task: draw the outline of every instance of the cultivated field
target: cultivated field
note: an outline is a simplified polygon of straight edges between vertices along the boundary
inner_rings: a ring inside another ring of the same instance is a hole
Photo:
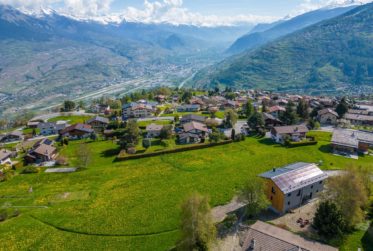
[[[373,164],[373,157],[361,157],[358,161],[328,154],[328,141],[331,135],[327,133],[317,133],[319,145],[288,149],[270,143],[268,139],[248,138],[246,141],[212,148],[125,162],[113,162],[118,151],[117,146],[110,141],[103,141],[88,143],[93,153],[92,163],[87,170],[69,174],[41,174],[18,175],[11,180],[0,184],[0,206],[7,207],[20,206],[21,215],[0,224],[0,250],[170,250],[178,237],[179,213],[179,205],[184,198],[194,191],[209,195],[213,206],[224,204],[230,201],[240,187],[247,179],[272,168],[298,161],[323,163],[322,169],[339,169],[354,162],[366,166]],[[70,142],[69,146],[62,150],[62,154],[69,157],[70,163],[74,167],[74,153],[80,142]],[[33,187],[33,193],[29,192],[29,187]],[[36,206],[43,206],[40,208],[31,208]]]

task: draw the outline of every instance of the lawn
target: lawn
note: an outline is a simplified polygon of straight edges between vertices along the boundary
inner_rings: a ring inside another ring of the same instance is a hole
[[[67,121],[70,123],[68,124],[84,123],[92,117],[90,116],[86,116],[80,115],[82,116],[71,115],[73,116],[60,116],[49,119],[48,122],[56,122],[61,120],[63,121]]]
[[[0,224],[0,236],[1,250],[163,250],[167,250],[173,246],[178,237],[179,213],[179,205],[184,198],[195,191],[210,196],[212,206],[224,204],[230,200],[246,180],[272,168],[298,161],[315,162],[323,162],[322,168],[329,169],[343,168],[352,163],[358,163],[365,166],[372,165],[373,157],[362,157],[358,160],[347,159],[327,153],[328,143],[322,140],[331,137],[326,133],[316,133],[320,137],[318,145],[289,149],[276,145],[265,139],[250,138],[242,142],[205,149],[123,162],[113,162],[118,151],[116,144],[109,141],[102,141],[87,143],[93,153],[92,162],[87,170],[69,174],[44,174],[18,175],[8,182],[0,183],[0,205],[11,206],[47,206],[47,208],[20,208],[21,215]],[[74,166],[74,152],[78,150],[80,142],[70,142],[69,146],[62,150],[62,154],[69,157],[72,166]],[[34,193],[27,192],[31,185]]]

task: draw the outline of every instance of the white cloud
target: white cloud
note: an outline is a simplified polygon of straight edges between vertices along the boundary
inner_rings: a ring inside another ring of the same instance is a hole
[[[152,2],[145,0],[144,5],[142,9],[131,7],[129,7],[124,10],[122,15],[129,21],[151,23],[161,23],[163,22],[175,24],[189,24],[203,26],[213,26],[232,25],[242,23],[249,23],[270,22],[279,18],[270,16],[248,15],[223,16],[213,15],[203,15],[199,13],[191,11],[183,7],[183,0],[172,0],[154,1]]]

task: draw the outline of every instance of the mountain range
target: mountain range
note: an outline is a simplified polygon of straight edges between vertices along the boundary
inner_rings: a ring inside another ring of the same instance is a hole
[[[131,23],[125,21],[118,23],[105,23],[88,20],[78,20],[52,11],[36,16],[24,13],[7,5],[0,5],[0,52],[1,56],[0,65],[0,114],[10,107],[31,107],[57,103],[64,99],[75,98],[111,85],[120,83],[139,78],[147,78],[150,85],[159,83],[166,84],[170,81],[175,84],[181,79],[188,77],[195,71],[210,63],[222,58],[220,53],[238,37],[246,32],[251,26],[229,27],[200,27],[183,25]]]
[[[260,88],[272,90],[299,90],[307,93],[314,92],[323,93],[327,90],[338,91],[345,94],[347,90],[359,91],[372,90],[373,84],[373,30],[373,2],[355,8],[339,16],[310,26],[285,36],[253,50],[246,51],[223,61],[198,73],[190,84],[199,87],[230,86],[236,88]]]

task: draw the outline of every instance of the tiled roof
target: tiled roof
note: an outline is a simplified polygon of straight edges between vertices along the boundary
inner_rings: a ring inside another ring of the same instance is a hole
[[[252,240],[255,240],[255,246],[253,251],[317,251],[336,251],[339,249],[314,241],[308,240],[291,232],[275,226],[265,223],[261,221],[257,221],[255,224],[251,225],[247,233],[243,246],[243,250],[249,250]]]
[[[285,111],[287,110],[283,107],[279,106],[275,105],[277,106],[273,106],[269,108],[269,113],[271,113],[279,111]]]
[[[279,134],[285,134],[302,133],[307,133],[309,131],[307,127],[304,125],[296,125],[294,126],[286,126],[274,127],[275,132]]]
[[[158,131],[162,130],[163,126],[164,125],[160,125],[154,124],[153,123],[151,124],[146,127],[146,131]]]
[[[187,121],[192,120],[190,121],[204,122],[206,119],[206,117],[193,114],[189,114],[184,116],[181,118],[181,121]]]
[[[280,168],[274,169],[271,171],[261,174],[260,177],[271,179],[279,188],[284,194],[286,194],[301,188],[320,181],[325,179],[329,176],[325,173],[316,166],[316,164],[299,162],[300,163],[296,163]]]
[[[5,149],[1,149],[0,152],[0,160],[3,160],[9,158],[11,156],[12,152]]]
[[[183,127],[185,132],[189,132],[193,130],[197,130],[201,131],[208,132],[207,126],[204,124],[197,122],[193,121],[188,123],[187,123],[183,125]]]
[[[319,117],[320,116],[325,114],[330,113],[336,116],[337,117],[338,117],[338,113],[337,113],[333,110],[329,108],[325,108],[327,109],[323,109],[318,112]]]
[[[99,116],[95,116],[97,117],[92,118],[86,122],[89,124],[95,121],[97,121],[105,124],[109,124],[109,119]]]
[[[366,121],[373,121],[373,116],[366,115],[354,114],[347,113],[346,115],[345,113],[345,119],[351,120]]]

